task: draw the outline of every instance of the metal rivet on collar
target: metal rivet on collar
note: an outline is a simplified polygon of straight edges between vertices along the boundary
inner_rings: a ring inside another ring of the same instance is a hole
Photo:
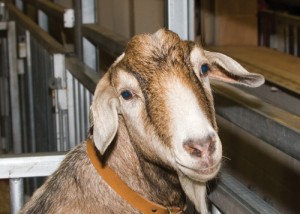
[[[152,208],[152,210],[150,210],[154,213],[158,211],[157,210],[156,208]]]

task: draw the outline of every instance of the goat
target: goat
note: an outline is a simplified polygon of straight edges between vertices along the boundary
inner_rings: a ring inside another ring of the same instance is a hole
[[[264,83],[263,76],[247,72],[243,67],[231,58],[220,53],[205,51],[200,45],[190,41],[182,41],[177,34],[166,29],[162,29],[153,34],[144,34],[133,37],[128,43],[124,53],[115,61],[97,85],[91,109],[93,129],[90,138],[94,143],[93,147],[97,149],[99,162],[108,167],[132,190],[148,200],[165,207],[177,207],[184,211],[187,196],[193,203],[198,212],[207,213],[206,196],[206,182],[215,177],[221,167],[222,151],[221,143],[217,133],[217,127],[210,83],[210,78],[226,82],[256,87]],[[98,174],[87,153],[87,143],[83,142],[70,151],[58,169],[35,193],[20,213],[143,213],[122,197]]]

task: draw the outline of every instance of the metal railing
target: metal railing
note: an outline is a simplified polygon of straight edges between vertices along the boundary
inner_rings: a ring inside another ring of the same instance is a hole
[[[292,55],[299,56],[300,54],[300,16],[290,15],[285,13],[266,10],[258,13],[259,21],[259,41],[260,45],[279,50],[279,51],[287,53]]]
[[[12,214],[18,213],[18,212],[24,203],[24,196],[23,179],[21,178],[36,177],[47,176],[53,173],[58,167],[60,163],[64,157],[64,154],[58,153],[52,153],[42,154],[34,153],[36,154],[18,155],[0,155],[0,179],[9,179],[11,210]]]
[[[27,98],[22,104],[24,109],[28,112],[29,118],[25,117],[23,127],[31,127],[27,130],[23,130],[25,140],[23,145],[13,146],[16,148],[25,148],[24,152],[59,151],[66,151],[73,147],[86,137],[86,131],[88,128],[88,113],[89,107],[92,97],[91,93],[86,89],[71,75],[65,67],[65,55],[67,52],[66,48],[51,37],[48,33],[35,23],[12,4],[8,2],[7,7],[10,19],[15,21],[18,31],[17,38],[23,38],[23,42],[26,50],[26,56],[19,60],[23,64],[25,72],[20,76],[24,76],[21,81],[24,88],[24,92]],[[39,4],[40,8],[51,14],[65,14],[65,9],[58,10],[59,6],[50,5],[49,9],[45,9],[49,4],[44,4],[44,1],[37,1],[43,3],[43,7]],[[38,123],[39,131],[35,131]],[[19,129],[15,129],[19,133],[23,132]],[[39,105],[39,109],[34,108]],[[21,140],[16,141],[21,143]],[[51,93],[49,96],[49,89]]]

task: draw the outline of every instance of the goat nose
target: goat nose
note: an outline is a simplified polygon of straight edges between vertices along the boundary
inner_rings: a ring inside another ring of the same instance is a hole
[[[190,139],[186,140],[183,144],[184,149],[191,155],[197,157],[204,158],[202,157],[207,157],[213,153],[215,151],[216,137],[212,136],[209,136],[204,138],[198,139]]]

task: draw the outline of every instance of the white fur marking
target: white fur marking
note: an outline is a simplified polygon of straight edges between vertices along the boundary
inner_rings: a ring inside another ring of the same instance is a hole
[[[198,101],[193,91],[182,84],[179,79],[172,79],[168,82],[167,91],[167,95],[166,97],[168,109],[170,109],[171,117],[171,130],[173,130],[173,142],[176,142],[178,144],[180,151],[182,148],[181,144],[184,140],[196,138],[200,139],[207,136],[208,133],[213,132],[213,129],[210,124],[208,120],[201,109]]]

